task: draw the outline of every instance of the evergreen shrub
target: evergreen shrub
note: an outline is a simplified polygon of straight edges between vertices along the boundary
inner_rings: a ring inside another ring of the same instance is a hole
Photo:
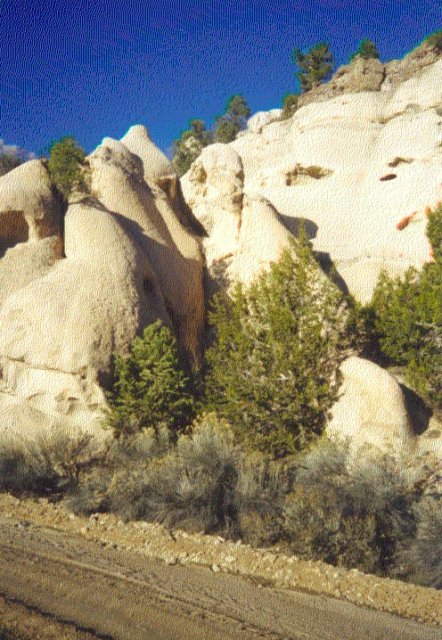
[[[374,330],[379,340],[381,348],[392,364],[405,366],[408,381],[431,405],[440,410],[442,409],[442,351],[441,347],[442,333],[442,204],[430,212],[427,229],[427,235],[432,248],[434,261],[426,263],[421,271],[410,268],[402,278],[391,278],[384,271],[381,275],[374,293],[371,306],[374,313]]]
[[[247,290],[238,285],[231,294],[220,293],[215,296],[209,318],[216,335],[213,346],[206,352],[205,406],[230,422],[237,438],[253,449],[281,457],[305,448],[322,433],[329,410],[336,398],[339,386],[338,365],[345,355],[346,331],[346,310],[342,295],[328,280],[319,269],[306,239],[302,238],[300,242],[284,252],[282,259],[265,273]]]
[[[130,347],[130,353],[126,356],[114,355],[114,382],[111,390],[106,394],[110,407],[106,417],[105,425],[111,429],[116,437],[129,436],[149,427],[158,430],[160,425],[165,425],[173,435],[192,420],[194,401],[189,391],[189,381],[181,364],[176,342],[169,328],[158,321],[144,328],[143,335],[135,338]]]

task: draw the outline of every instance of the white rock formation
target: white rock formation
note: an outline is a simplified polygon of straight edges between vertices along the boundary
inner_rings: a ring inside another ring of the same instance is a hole
[[[181,348],[194,363],[199,361],[204,321],[204,301],[215,283],[249,282],[278,258],[303,220],[318,254],[333,260],[350,291],[363,302],[369,299],[382,266],[393,274],[401,273],[410,265],[420,266],[428,258],[425,209],[442,199],[442,60],[426,48],[410,53],[410,59],[384,66],[378,61],[357,61],[340,69],[330,83],[301,97],[301,107],[289,120],[279,120],[280,110],[255,114],[241,136],[230,145],[214,144],[204,149],[181,182],[172,166],[141,125],[132,127],[120,142],[107,137],[88,158],[91,194],[75,194],[65,215],[63,237],[60,207],[43,161],[31,160],[0,178],[0,430],[26,431],[59,425],[98,432],[105,400],[102,385],[109,373],[112,352],[125,353],[133,337],[159,317],[174,330]],[[370,443],[382,449],[415,445],[401,389],[391,375],[367,361],[352,357],[343,364],[344,384],[328,430],[331,435],[349,436],[355,444]],[[203,284],[204,261],[209,275],[205,292]],[[200,238],[193,232],[200,226]]]
[[[342,362],[341,369],[343,380],[339,393],[340,397],[332,409],[332,418],[327,427],[327,433],[331,439],[348,440],[351,451],[356,452],[367,446],[374,447],[384,453],[395,455],[412,452],[417,441],[411,428],[410,421],[401,387],[395,378],[379,366],[367,360],[353,356]]]
[[[273,109],[267,112],[258,112],[253,115],[247,122],[247,129],[253,133],[260,133],[263,127],[271,122],[277,120],[281,117],[283,109]]]
[[[145,182],[143,164],[138,157],[131,154],[123,143],[106,137],[102,143],[89,157],[92,175],[92,191],[106,208],[119,216],[126,229],[135,234],[142,253],[150,263],[159,283],[172,323],[176,328],[179,340],[193,360],[199,359],[199,343],[204,320],[204,297],[202,281],[202,258],[198,243],[180,223],[167,197],[161,189],[150,186]]]
[[[200,335],[204,324],[203,263],[198,243],[181,224],[166,193],[154,183],[157,176],[168,175],[167,159],[149,147],[141,159],[120,142],[106,138],[89,159],[93,195],[77,194],[69,205],[64,221],[64,256],[60,238],[52,237],[11,245],[27,238],[13,236],[14,225],[1,225],[0,235],[9,247],[0,264],[0,430],[8,429],[17,433],[63,426],[99,433],[105,399],[101,384],[109,373],[112,353],[125,353],[131,341],[146,325],[160,319],[175,330],[181,347],[193,363],[200,358]],[[51,214],[54,205],[45,168],[40,162],[33,160],[0,179],[0,218],[14,211],[35,225],[41,237],[53,230]],[[20,192],[21,178],[33,174],[35,183],[25,180]]]
[[[263,196],[276,208],[289,228],[296,225],[300,218],[306,220],[312,236],[314,249],[332,259],[351,292],[362,301],[369,300],[381,268],[385,268],[392,274],[401,274],[411,265],[421,267],[428,256],[428,244],[424,233],[426,224],[425,209],[436,205],[442,198],[442,59],[419,70],[412,77],[388,90],[350,93],[321,102],[313,102],[302,107],[288,120],[266,124],[259,133],[254,126],[228,147],[239,155],[244,175],[244,189],[247,193]],[[407,228],[399,231],[396,226],[404,217],[417,211]],[[186,189],[185,193],[190,205],[195,195]]]
[[[60,234],[60,212],[52,192],[47,171],[40,160],[30,160],[0,178],[0,258],[8,247],[12,247],[19,243]]]
[[[176,172],[172,164],[162,152],[152,141],[146,128],[142,125],[135,125],[130,128],[121,141],[130,152],[142,160],[143,168],[143,173],[145,181],[149,183],[154,182],[159,179],[170,176],[177,176]]]
[[[52,236],[31,242],[20,242],[13,247],[8,249],[2,259],[0,259],[0,308],[6,298],[16,291],[23,288],[33,281],[45,275],[49,271],[56,261],[63,257],[63,246],[62,239],[57,236]],[[2,228],[0,217],[0,229]]]
[[[277,212],[263,196],[244,193],[243,185],[244,176],[240,156],[227,144],[213,144],[205,149],[182,180],[183,194],[193,213],[205,229],[207,236],[203,241],[206,263],[209,273],[215,282],[229,285],[238,281],[248,284],[264,269],[271,263],[279,259],[284,248],[288,246],[291,235],[281,222]]]

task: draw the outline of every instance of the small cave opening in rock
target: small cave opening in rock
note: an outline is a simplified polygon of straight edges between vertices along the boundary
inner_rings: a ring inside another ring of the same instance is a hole
[[[392,174],[387,174],[378,179],[381,181],[387,181],[394,180],[396,177],[397,179],[397,174],[396,174],[390,173]]]
[[[306,176],[315,180],[319,180],[326,177],[330,176],[333,172],[332,170],[322,167],[316,165],[306,166],[297,163],[293,169],[289,171],[285,174],[285,178],[286,186],[291,186],[297,183],[298,178],[302,176]]]
[[[401,164],[409,164],[413,162],[413,158],[406,158],[398,156],[391,161],[387,163],[389,167],[395,168]]]
[[[13,211],[0,214],[0,259],[8,249],[13,247],[19,243],[27,242],[29,237],[29,230],[28,225],[24,217],[22,212],[16,211]]]

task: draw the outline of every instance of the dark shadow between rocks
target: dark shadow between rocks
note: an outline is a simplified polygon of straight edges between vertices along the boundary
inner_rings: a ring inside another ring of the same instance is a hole
[[[285,215],[278,213],[279,218],[286,228],[293,236],[297,238],[299,237],[300,230],[303,226],[309,240],[315,239],[318,229],[318,225],[311,220],[304,218],[293,217]]]
[[[312,251],[316,259],[324,272],[336,286],[340,289],[343,294],[347,295],[351,294],[346,283],[342,276],[340,274],[332,260],[330,255],[328,252]]]
[[[12,211],[0,214],[0,258],[2,258],[8,249],[13,248],[16,244],[23,243],[28,241],[29,233],[28,225],[24,217],[23,212],[19,211]]]
[[[411,425],[414,435],[420,435],[428,429],[430,419],[432,415],[432,411],[425,403],[422,398],[411,389],[402,383],[399,383],[404,397],[404,401],[409,416]]]

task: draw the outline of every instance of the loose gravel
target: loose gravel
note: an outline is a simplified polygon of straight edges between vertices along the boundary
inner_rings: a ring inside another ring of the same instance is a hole
[[[304,591],[314,594],[322,594],[429,624],[442,625],[442,591],[414,585],[391,579],[365,574],[357,570],[347,570],[331,566],[322,562],[301,560],[293,556],[287,556],[268,549],[255,549],[240,542],[225,541],[222,537],[188,533],[176,530],[170,531],[158,524],[142,522],[125,523],[112,514],[94,514],[88,518],[77,516],[69,512],[63,505],[50,503],[47,499],[19,499],[7,494],[0,494],[0,511],[3,516],[22,521],[24,527],[29,522],[77,534],[106,546],[129,550],[159,559],[170,565],[177,564],[190,564],[207,566],[215,573],[221,572],[246,576],[268,585]]]

